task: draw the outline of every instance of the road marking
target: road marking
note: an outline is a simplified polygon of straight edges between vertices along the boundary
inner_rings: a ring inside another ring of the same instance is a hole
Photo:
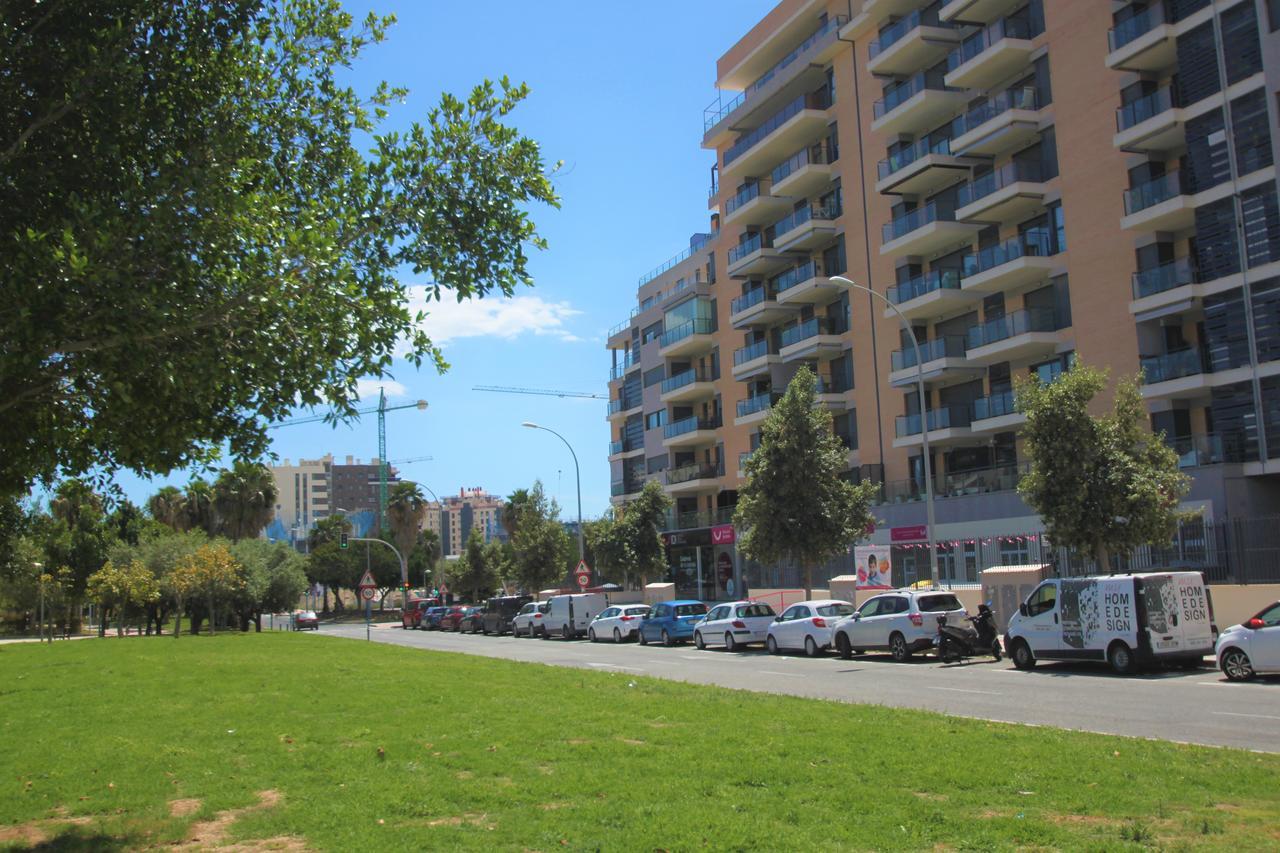
[[[1228,712],[1215,711],[1211,714],[1238,717],[1273,720],[1280,720],[1280,716],[1272,715],[1255,714]]]
[[[930,689],[964,693],[969,694],[997,696],[1003,695],[997,692],[938,686],[930,686]]]
[[[706,659],[702,656],[690,655],[680,655],[681,659],[697,661]]]
[[[759,673],[764,674],[797,678],[804,678],[804,675],[796,673],[786,673],[774,671],[760,670]]]
[[[645,670],[641,668],[624,666],[608,663],[592,662],[587,662],[587,665],[593,667],[603,667],[640,672],[644,672]]]

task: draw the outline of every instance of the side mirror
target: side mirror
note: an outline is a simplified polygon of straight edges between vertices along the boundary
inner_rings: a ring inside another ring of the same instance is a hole
[[[849,618],[855,621],[859,621],[861,618],[861,612],[855,611]]]
[[[1263,620],[1257,617],[1252,617],[1243,624],[1247,628],[1256,630],[1264,628],[1266,624]]]
[[[1020,615],[1025,617],[1029,615],[1028,606],[1024,603],[1019,604],[1019,611]]]

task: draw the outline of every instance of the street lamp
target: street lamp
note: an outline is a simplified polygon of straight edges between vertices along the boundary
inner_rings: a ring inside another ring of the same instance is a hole
[[[521,424],[524,428],[539,429],[552,433],[560,439],[570,451],[575,465],[575,474],[577,485],[578,541],[580,562],[585,561],[584,534],[583,530],[580,479],[580,472],[576,454],[568,441],[557,432],[547,427],[526,421]]]
[[[885,296],[865,286],[858,284],[843,276],[830,276],[831,280],[867,293],[883,301],[897,316],[914,350],[917,370],[916,379],[922,428],[921,432],[926,494],[927,534],[931,580],[934,586],[938,586],[939,578],[934,532],[935,522],[931,458],[928,436],[929,428],[923,372],[923,362],[919,346],[909,322],[896,305]]]

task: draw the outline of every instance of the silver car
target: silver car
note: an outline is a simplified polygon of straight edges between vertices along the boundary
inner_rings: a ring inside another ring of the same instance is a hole
[[[906,661],[916,652],[931,647],[938,630],[938,616],[945,616],[948,624],[962,626],[967,613],[957,596],[947,591],[903,589],[877,595],[864,602],[853,615],[839,621],[835,627],[833,641],[837,652],[844,658],[870,650],[888,650],[896,661]]]
[[[747,644],[765,642],[769,627],[777,616],[769,605],[753,601],[744,600],[716,605],[694,628],[694,641],[697,648],[703,649],[710,644],[723,643],[727,651],[734,651]]]

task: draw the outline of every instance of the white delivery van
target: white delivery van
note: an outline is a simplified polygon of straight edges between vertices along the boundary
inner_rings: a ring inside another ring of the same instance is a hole
[[[1213,652],[1215,636],[1210,595],[1199,572],[1165,572],[1043,580],[1011,616],[1005,636],[1005,649],[1019,669],[1031,669],[1039,659],[1106,661],[1119,673],[1130,673],[1143,664],[1158,662],[1194,664]]]
[[[547,602],[548,608],[541,621],[544,638],[550,636],[560,636],[566,639],[585,635],[592,619],[608,606],[604,593],[585,593],[552,596]]]

